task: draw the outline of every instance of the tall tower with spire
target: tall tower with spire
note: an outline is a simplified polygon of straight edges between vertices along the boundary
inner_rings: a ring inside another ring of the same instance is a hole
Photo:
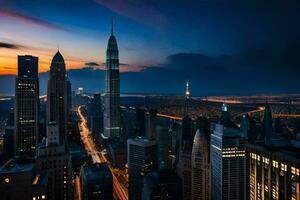
[[[184,112],[184,116],[188,115],[189,104],[190,94],[189,85],[189,81],[186,82],[185,99],[184,103],[185,102]]]
[[[106,54],[106,66],[105,89],[105,97],[104,120],[104,129],[103,138],[120,137],[121,132],[120,121],[120,86],[119,63],[119,55],[117,43],[114,33],[113,23],[112,21],[111,35],[109,39]]]
[[[48,101],[47,110],[47,125],[51,122],[56,122],[59,128],[60,141],[64,141],[66,134],[67,112],[67,79],[65,63],[64,58],[58,50],[52,60],[50,68],[50,76],[48,82],[47,99],[48,97],[47,103]]]

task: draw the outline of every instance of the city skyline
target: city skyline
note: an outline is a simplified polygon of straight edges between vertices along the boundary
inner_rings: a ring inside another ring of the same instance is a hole
[[[105,49],[106,39],[109,35],[111,17],[115,18],[115,31],[119,36],[119,48],[122,53],[120,57],[120,65],[121,77],[124,81],[121,92],[126,93],[159,93],[158,87],[162,93],[181,94],[182,86],[189,79],[191,83],[191,93],[195,95],[236,95],[286,93],[298,93],[299,84],[297,78],[299,61],[297,57],[300,42],[298,36],[300,32],[300,28],[296,20],[299,16],[298,9],[300,5],[296,2],[290,3],[274,2],[270,5],[266,2],[234,2],[226,4],[222,1],[200,2],[189,1],[185,2],[175,1],[170,4],[164,1],[160,2],[152,1],[85,1],[75,0],[71,3],[56,0],[39,2],[18,0],[16,1],[1,1],[0,23],[4,30],[0,34],[0,82],[11,80],[11,76],[2,76],[16,73],[16,55],[28,54],[38,56],[40,61],[39,68],[42,76],[47,76],[52,56],[59,49],[65,57],[68,73],[75,86],[82,86],[86,91],[95,92],[93,85],[99,85],[98,92],[104,88],[100,80],[104,77]],[[11,88],[0,88],[0,93],[13,93]],[[152,78],[158,79],[157,83],[153,83]],[[92,78],[93,84],[86,83]],[[219,89],[221,84],[227,89]],[[192,87],[205,84],[205,87]],[[184,14],[189,7],[190,13]],[[43,92],[43,82],[40,88]],[[260,85],[259,89],[253,85]],[[84,77],[79,76],[84,73]],[[171,83],[174,87],[170,88]]]
[[[1,200],[37,200],[41,199],[56,200],[168,200],[238,200],[287,199],[300,200],[300,99],[298,74],[300,42],[298,35],[300,27],[298,22],[300,3],[293,3],[249,1],[233,1],[227,4],[221,0],[179,1],[159,0],[53,0],[49,1],[19,0],[2,0],[0,4],[0,57],[0,140],[0,186]],[[17,60],[17,74],[14,75],[14,64]],[[47,61],[51,53],[51,64]],[[105,44],[106,52],[101,48]]]

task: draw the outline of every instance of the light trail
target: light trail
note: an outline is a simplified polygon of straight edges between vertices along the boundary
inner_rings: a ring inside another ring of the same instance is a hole
[[[76,188],[75,186],[76,192],[75,200],[76,199],[77,200],[81,200],[82,198],[81,189],[81,185],[79,175],[76,175],[75,180],[75,184]]]
[[[87,125],[87,122],[81,111],[82,106],[77,107],[77,112],[81,120],[80,124],[79,122],[79,127],[82,141],[83,141],[85,148],[89,155],[91,155],[92,159],[94,163],[100,163],[107,162],[110,169],[112,173],[113,178],[114,196],[116,199],[121,200],[128,200],[128,195],[127,188],[122,185],[118,179],[116,175],[116,171],[107,160],[105,156],[99,151],[98,152],[98,147],[93,140]]]

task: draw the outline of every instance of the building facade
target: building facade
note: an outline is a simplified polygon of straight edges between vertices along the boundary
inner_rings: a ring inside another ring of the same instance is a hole
[[[15,87],[15,155],[17,158],[22,157],[36,157],[37,153],[38,135],[38,129],[39,123],[38,119],[39,107],[39,90],[38,67],[38,58],[28,55],[23,56],[18,56],[18,74],[16,78]]]
[[[82,192],[81,192],[83,200],[113,200],[113,180],[111,172],[107,164],[108,163],[98,163],[94,164],[87,164],[81,167],[81,188]]]
[[[37,167],[40,170],[47,170],[49,173],[49,183],[47,189],[47,199],[52,200],[60,199],[63,200],[69,200],[73,198],[72,191],[72,168],[71,157],[68,151],[64,142],[60,140],[59,126],[56,122],[52,122],[48,124],[47,131],[47,139],[41,145],[38,150]]]
[[[129,200],[138,200],[142,199],[142,193],[144,181],[144,177],[157,167],[157,152],[156,154],[157,149],[155,141],[151,141],[145,138],[140,137],[133,139],[128,139],[127,144],[127,152],[128,150],[127,157],[128,164],[129,184],[128,188],[129,196]]]
[[[68,111],[67,94],[67,79],[65,62],[63,57],[59,51],[54,55],[51,63],[50,70],[47,93],[47,124],[54,121],[58,124],[59,128],[60,138],[65,140],[67,128],[67,115]]]
[[[262,145],[252,145],[248,144],[247,147],[247,172],[246,170],[247,178],[247,200],[274,199],[285,199],[300,200],[300,176],[299,172],[300,168],[300,148],[287,147],[275,148],[268,148]]]
[[[212,123],[211,145],[210,149],[211,159],[212,199],[217,200],[240,200],[244,199],[245,191],[245,140],[241,136],[241,131],[237,128],[231,127],[227,127],[221,124]]]
[[[203,131],[198,129],[195,135],[193,144],[191,164],[192,166],[192,199],[195,200],[209,200],[210,198],[210,173],[209,152],[208,146],[207,144],[208,142]]]
[[[120,85],[119,62],[119,54],[117,42],[113,32],[113,26],[112,28],[112,32],[110,37],[108,43],[106,54],[106,67],[105,86],[104,119],[104,129],[103,138],[120,137],[121,132],[120,121]]]

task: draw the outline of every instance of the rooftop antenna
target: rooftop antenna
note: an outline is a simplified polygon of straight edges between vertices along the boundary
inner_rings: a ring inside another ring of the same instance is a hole
[[[115,34],[114,33],[114,21],[112,16],[111,23],[111,35]]]

